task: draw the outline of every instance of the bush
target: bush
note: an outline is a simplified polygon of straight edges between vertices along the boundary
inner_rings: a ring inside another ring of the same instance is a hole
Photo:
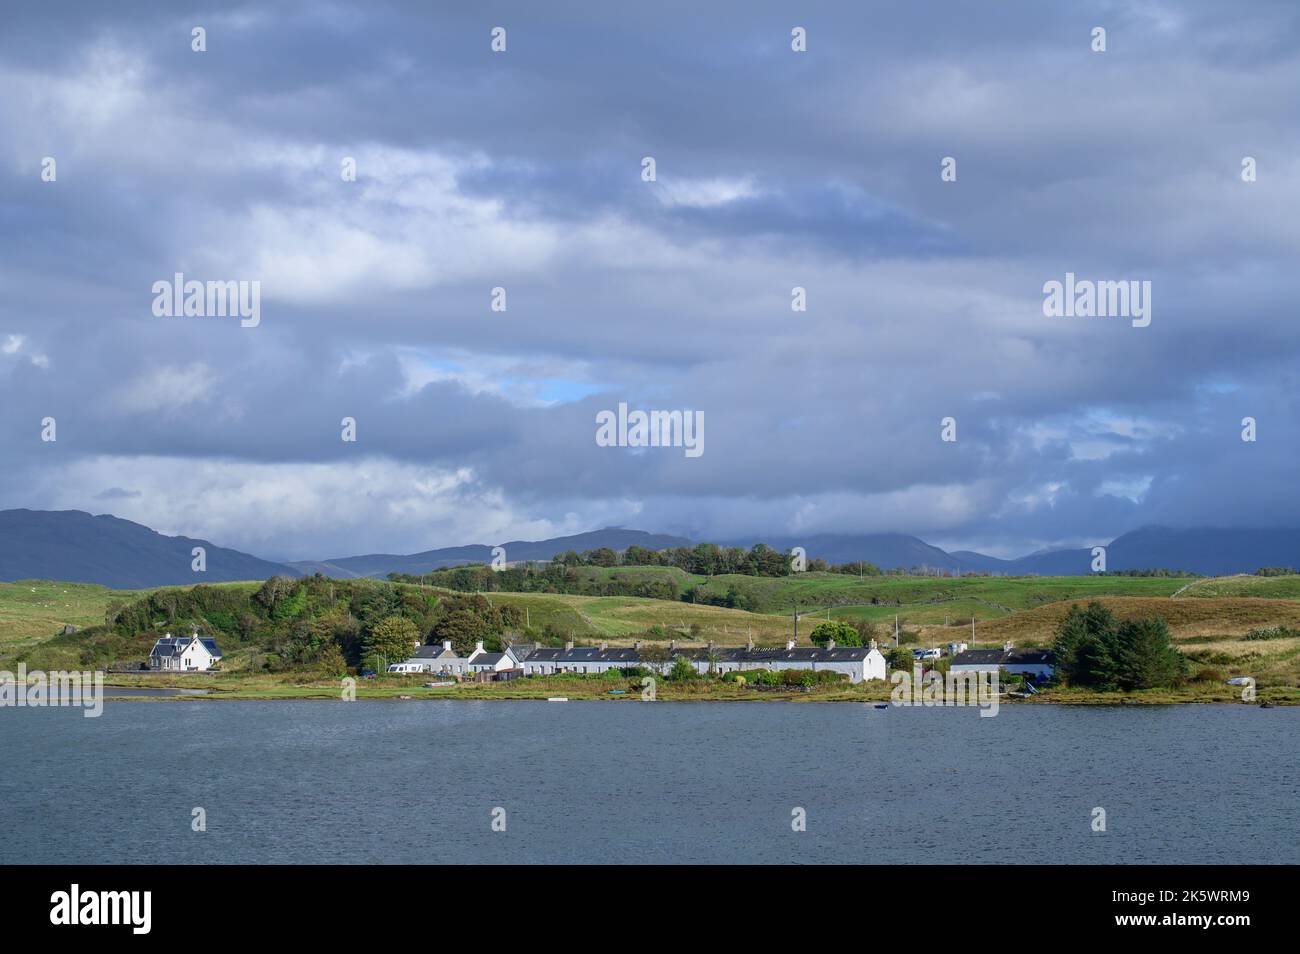
[[[857,628],[847,622],[827,620],[820,623],[815,626],[810,635],[810,641],[816,645],[824,647],[830,640],[834,640],[837,645],[854,647],[862,645],[861,637]]]
[[[1255,628],[1250,630],[1243,638],[1250,641],[1280,639],[1300,636],[1300,631],[1283,626]]]
[[[698,674],[695,669],[693,664],[687,657],[678,655],[675,659],[666,677],[670,681],[688,681],[697,678]]]

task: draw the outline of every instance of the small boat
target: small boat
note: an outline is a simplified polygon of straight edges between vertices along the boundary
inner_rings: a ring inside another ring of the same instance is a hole
[[[567,697],[548,697],[546,701],[551,702],[565,702],[569,701]]]
[[[615,695],[622,695],[626,694],[626,690],[608,690],[608,694]]]
[[[1259,708],[1269,709],[1277,707],[1273,703],[1265,702],[1260,704]]]
[[[428,682],[423,684],[423,687],[428,689],[455,686],[455,681],[441,681],[439,682]]]
[[[874,704],[874,708],[879,710],[883,710],[888,708],[890,704],[884,703],[878,703]]]
[[[398,696],[399,700],[410,700],[414,698],[410,695],[407,695],[403,694]]]

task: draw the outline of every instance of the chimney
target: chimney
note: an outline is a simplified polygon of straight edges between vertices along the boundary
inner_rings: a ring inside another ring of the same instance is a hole
[[[677,648],[677,642],[675,639],[671,639],[669,644],[669,648],[670,652]]]
[[[634,640],[633,647],[634,651],[639,651],[641,647],[641,640]]]
[[[786,643],[786,650],[793,650],[795,647],[795,639],[789,639]]]
[[[754,643],[751,635],[747,641],[746,649],[751,653],[754,649]]]
[[[608,650],[608,644],[606,641],[602,641],[599,648],[602,652]]]
[[[444,640],[442,643],[443,650],[446,652],[452,652],[452,644],[450,640]]]
[[[834,639],[828,639],[825,649],[830,652],[836,648],[836,644]]]
[[[565,651],[568,652],[572,651],[574,647],[574,643],[571,639],[565,642]]]
[[[877,640],[873,638],[869,642],[869,649],[873,651],[878,649],[878,645]]]
[[[477,641],[475,644],[475,653],[484,653],[484,645],[482,641]]]
[[[708,650],[711,654],[716,648],[716,644],[714,640],[710,639],[708,642]]]
[[[1013,643],[1008,640],[1003,645],[1003,651],[1011,651],[1013,647]]]

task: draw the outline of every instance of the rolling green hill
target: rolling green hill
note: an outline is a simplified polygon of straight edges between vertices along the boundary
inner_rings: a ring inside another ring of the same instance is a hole
[[[1167,621],[1176,640],[1220,660],[1238,660],[1261,669],[1267,660],[1279,678],[1300,683],[1300,640],[1244,640],[1250,629],[1280,626],[1300,628],[1300,577],[1230,577],[1194,581],[1114,576],[989,578],[853,577],[814,572],[793,577],[693,576],[673,567],[585,568],[578,569],[585,584],[616,580],[674,581],[681,591],[716,596],[739,595],[761,612],[676,600],[625,596],[490,592],[482,595],[491,607],[514,609],[524,637],[626,644],[636,638],[743,644],[777,645],[790,636],[795,606],[804,614],[798,630],[804,643],[819,618],[865,619],[888,624],[898,615],[915,641],[928,646],[969,639],[969,619],[976,617],[974,644],[995,645],[1009,639],[1020,645],[1047,643],[1070,605],[1100,598],[1120,618],[1159,616]],[[219,637],[231,672],[286,671],[309,664],[318,637],[337,639],[355,655],[356,644],[371,623],[396,611],[418,621],[424,633],[438,618],[441,604],[463,596],[445,588],[364,580],[334,581],[318,579],[287,581],[273,602],[267,600],[260,581],[141,591],[116,591],[95,585],[27,581],[0,584],[0,669],[25,660],[30,667],[74,668],[143,658],[158,631],[195,624]],[[105,627],[106,615],[130,622],[130,626]],[[64,635],[64,625],[82,628]]]

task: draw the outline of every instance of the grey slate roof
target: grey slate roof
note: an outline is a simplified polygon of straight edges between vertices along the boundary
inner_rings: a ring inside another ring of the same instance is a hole
[[[504,658],[505,654],[500,652],[496,653],[483,652],[472,659],[471,665],[477,666],[482,665],[494,666]]]
[[[162,637],[157,640],[149,655],[164,658],[180,656],[191,643],[195,637]],[[215,640],[210,637],[198,637],[200,642],[212,656],[218,657],[222,656]]]
[[[986,649],[984,650],[968,650],[960,653],[953,658],[952,665],[1000,665],[1007,651],[1000,649]]]
[[[1054,665],[1054,656],[1050,650],[1034,649],[986,649],[982,650],[967,650],[954,657],[953,665],[1007,666],[1012,665]]]

